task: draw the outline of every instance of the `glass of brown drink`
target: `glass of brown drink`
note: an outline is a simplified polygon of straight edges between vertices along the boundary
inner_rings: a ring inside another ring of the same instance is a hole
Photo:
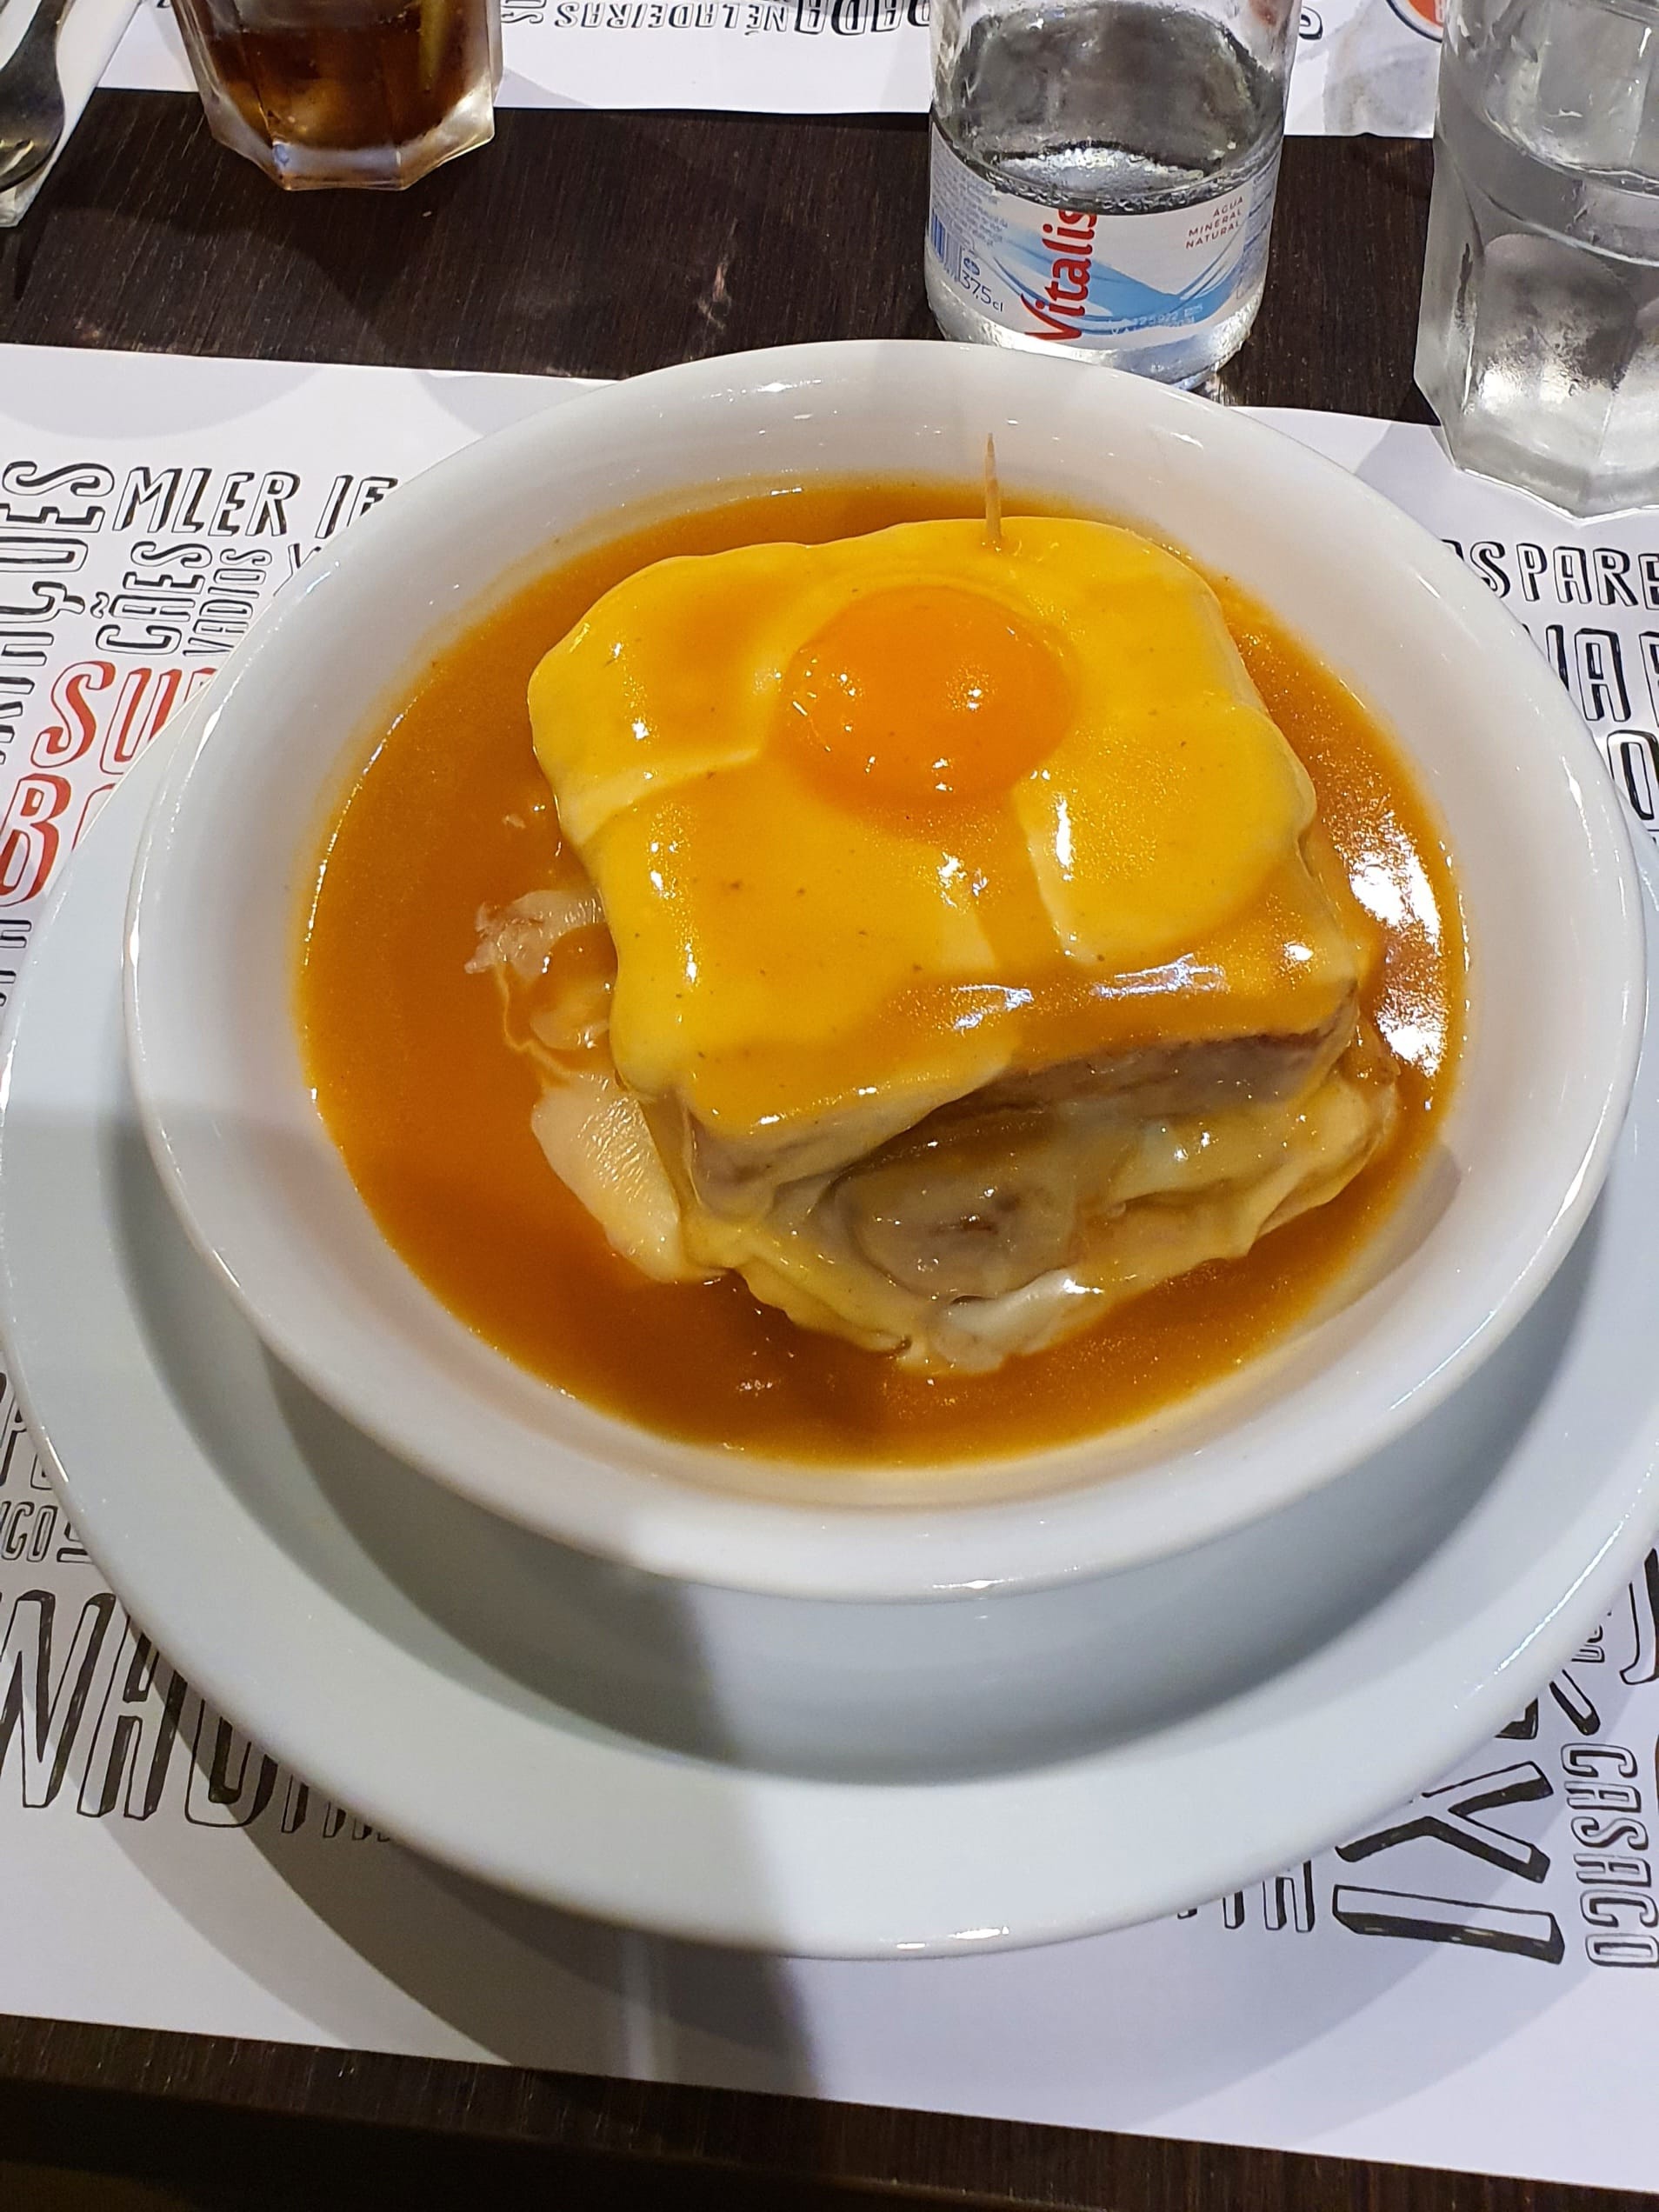
[[[493,97],[501,70],[499,0],[174,0],[209,126],[219,142],[252,161],[288,190],[348,185],[395,190],[410,185],[440,163],[487,142],[493,134]]]

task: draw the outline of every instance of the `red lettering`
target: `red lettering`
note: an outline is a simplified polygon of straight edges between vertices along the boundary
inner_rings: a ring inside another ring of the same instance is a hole
[[[70,804],[72,786],[66,776],[44,774],[26,776],[18,782],[0,825],[0,905],[17,905],[35,897],[46,885],[59,849],[60,832],[56,823]]]
[[[123,682],[117,711],[103,746],[100,764],[106,773],[115,775],[129,765],[166,721],[175,706],[183,671],[175,666],[155,671],[144,666],[130,671]]]
[[[1073,340],[1079,335],[1076,324],[1060,320],[1044,301],[1021,295],[1021,303],[1040,327],[1034,334],[1043,339]]]
[[[37,767],[57,767],[81,758],[90,749],[97,735],[97,714],[84,695],[107,690],[116,677],[116,665],[104,660],[76,663],[61,672],[53,683],[50,700],[60,720],[45,727],[36,739],[31,757]]]
[[[1049,282],[1036,296],[1021,296],[1022,303],[1037,327],[1034,334],[1044,339],[1075,340],[1086,314],[1092,267],[1094,217],[1070,210],[1058,210],[1058,225],[1043,225],[1044,243],[1055,254],[1049,268]],[[1081,227],[1069,234],[1062,227],[1075,223]]]

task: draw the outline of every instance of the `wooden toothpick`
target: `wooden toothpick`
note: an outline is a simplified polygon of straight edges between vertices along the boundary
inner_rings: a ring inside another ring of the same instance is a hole
[[[996,454],[994,436],[989,435],[986,441],[984,470],[985,531],[987,545],[991,551],[999,552],[1003,550],[1002,502]]]

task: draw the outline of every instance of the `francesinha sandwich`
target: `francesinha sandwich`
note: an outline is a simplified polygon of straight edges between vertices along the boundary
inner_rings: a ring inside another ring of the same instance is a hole
[[[658,562],[612,589],[537,667],[529,694],[536,752],[557,803],[570,873],[484,922],[477,963],[496,972],[513,1042],[534,1057],[542,1083],[535,1130],[550,1164],[631,1264],[663,1280],[731,1271],[793,1321],[929,1369],[986,1369],[1088,1325],[1117,1303],[1252,1243],[1343,1189],[1386,1142],[1396,1115],[1393,1067],[1361,1007],[1376,944],[1318,824],[1309,778],[1259,700],[1208,583],[1184,562],[1129,530],[1083,520],[1010,519],[995,536],[976,521],[920,523],[823,545],[770,544]]]

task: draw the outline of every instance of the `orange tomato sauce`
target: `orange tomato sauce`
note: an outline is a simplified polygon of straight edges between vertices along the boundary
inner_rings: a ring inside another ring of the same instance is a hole
[[[731,1278],[704,1285],[659,1285],[613,1254],[590,1217],[551,1173],[531,1133],[535,1074],[506,1043],[492,979],[467,972],[481,907],[502,907],[550,876],[560,846],[557,816],[532,753],[525,687],[536,662],[604,590],[648,561],[771,540],[822,541],[914,519],[978,512],[978,488],[874,482],[784,488],[656,523],[564,562],[484,616],[414,676],[334,821],[317,864],[298,979],[297,1009],[313,1095],[363,1199],[392,1246],[450,1309],[499,1350],[563,1389],[642,1427],[717,1448],[822,1463],[949,1460],[1049,1446],[1133,1421],[1230,1373],[1284,1333],[1329,1286],[1378,1224],[1422,1159],[1455,1071],[1463,1017],[1465,955],[1462,921],[1442,839],[1393,744],[1358,700],[1267,611],[1220,581],[1228,620],[1263,699],[1313,778],[1324,827],[1384,936],[1369,1009],[1402,1049],[1401,1129],[1389,1148],[1338,1198],[1264,1237],[1245,1258],[1207,1266],[1123,1306],[1087,1333],[983,1376],[919,1376],[842,1340],[799,1329]]]

